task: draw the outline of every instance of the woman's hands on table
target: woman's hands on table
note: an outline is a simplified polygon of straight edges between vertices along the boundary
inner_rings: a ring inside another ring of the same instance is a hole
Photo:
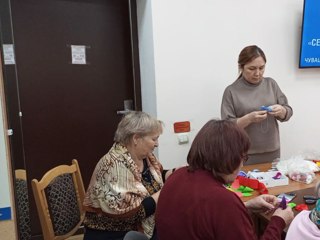
[[[264,194],[250,200],[245,203],[245,206],[250,210],[254,212],[270,212],[274,210],[273,215],[274,216],[278,216],[284,220],[287,226],[288,226],[293,219],[294,218],[294,214],[291,208],[292,207],[287,206],[286,209],[283,209],[278,207],[279,203],[277,197],[273,195],[265,194]]]
[[[276,197],[274,195],[264,194],[259,196],[258,196],[246,202],[245,201],[245,206],[250,210],[254,212],[262,212],[269,211],[273,209],[278,205],[278,201]]]
[[[290,224],[294,217],[294,214],[291,207],[287,206],[286,209],[278,208],[274,211],[273,216],[278,216],[284,220],[286,224],[287,227]]]

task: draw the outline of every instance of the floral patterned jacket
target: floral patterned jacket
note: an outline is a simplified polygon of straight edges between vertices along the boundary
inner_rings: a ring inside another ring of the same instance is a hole
[[[153,154],[147,157],[146,161],[151,178],[148,183],[143,179],[141,174],[127,149],[119,143],[115,143],[106,155],[101,158],[94,171],[84,199],[84,207],[86,211],[86,216],[84,225],[90,228],[98,230],[117,231],[142,230],[147,236],[151,237],[154,229],[154,214],[146,218],[146,213],[141,203],[145,198],[160,190],[163,185],[163,180],[161,174],[163,170],[162,166]]]

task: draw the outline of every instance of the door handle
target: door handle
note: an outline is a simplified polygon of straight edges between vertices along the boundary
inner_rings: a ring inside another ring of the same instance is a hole
[[[123,115],[128,113],[132,111],[133,111],[133,100],[129,99],[130,100],[124,100],[124,110],[121,110],[117,111],[118,116],[119,115]]]
[[[118,116],[119,115],[123,115],[128,113],[132,111],[133,110],[121,110],[117,111]]]

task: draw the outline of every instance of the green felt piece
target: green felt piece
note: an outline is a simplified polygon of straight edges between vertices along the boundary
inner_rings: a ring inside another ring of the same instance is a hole
[[[243,193],[247,193],[255,191],[253,189],[249,187],[245,187],[242,191]]]
[[[248,197],[253,195],[250,193],[244,192],[243,195],[244,197]]]
[[[293,208],[297,205],[295,203],[291,202],[286,205],[291,206],[289,207]]]

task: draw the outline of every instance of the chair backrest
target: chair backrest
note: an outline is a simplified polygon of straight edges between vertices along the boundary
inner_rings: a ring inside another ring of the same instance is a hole
[[[32,187],[41,224],[44,240],[52,240],[65,239],[74,234],[78,230],[84,219],[84,212],[82,204],[83,203],[85,191],[79,167],[77,160],[73,159],[71,165],[61,165],[49,170],[39,182],[36,178],[32,180]]]
[[[22,240],[30,240],[31,238],[31,227],[29,211],[29,204],[28,193],[26,177],[26,170],[24,169],[16,169],[15,172],[15,182],[16,204],[16,209],[17,221],[19,233],[19,239]]]

